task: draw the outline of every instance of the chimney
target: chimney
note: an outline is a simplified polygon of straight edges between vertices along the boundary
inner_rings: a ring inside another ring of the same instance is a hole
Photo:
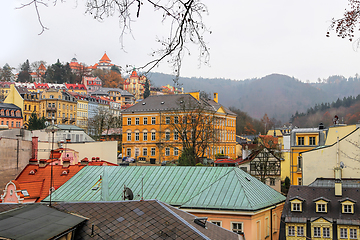
[[[340,167],[336,167],[334,170],[335,178],[335,196],[340,196],[341,198],[342,194],[342,183],[341,179],[342,171],[341,173],[342,169]]]
[[[47,164],[47,159],[40,159],[39,162],[39,167],[45,167]]]
[[[218,102],[218,93],[214,93],[214,99],[213,99],[217,104]]]
[[[85,157],[85,158],[81,160],[81,165],[88,165],[89,163],[89,161],[87,157]]]
[[[32,159],[37,159],[38,155],[38,137],[32,137]]]

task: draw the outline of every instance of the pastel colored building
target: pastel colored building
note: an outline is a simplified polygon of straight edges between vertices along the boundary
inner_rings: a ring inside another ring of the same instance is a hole
[[[360,209],[359,179],[351,179],[319,178],[308,186],[291,186],[286,200],[281,219],[280,240],[330,239],[360,239],[360,222],[358,216]]]
[[[134,95],[136,99],[143,99],[144,88],[146,80],[146,77],[144,76],[139,76],[135,69],[134,69],[131,74],[129,78],[125,79],[124,84],[124,90],[125,90]]]
[[[23,120],[21,108],[13,104],[4,103],[0,103],[0,125],[7,125],[9,129],[17,128],[21,128],[23,125]]]
[[[214,159],[216,154],[224,154],[236,160],[236,154],[235,150],[236,142],[235,138],[236,118],[236,114],[218,103],[217,93],[214,100],[204,99],[200,99],[199,92],[189,94],[165,95],[150,96],[142,101],[127,109],[122,112],[123,124],[123,139],[122,143],[124,156],[137,157],[149,162],[162,161],[178,159],[183,148],[181,140],[184,136],[180,136],[179,130],[189,133],[196,131],[190,127],[192,123],[196,121],[196,116],[200,118],[204,117],[197,126],[197,133],[196,137],[199,142],[203,139],[199,134],[204,133],[204,129],[214,133],[210,136],[206,145],[197,145],[202,147],[203,156],[198,156]],[[196,115],[196,108],[204,108],[201,115]],[[176,126],[178,126],[183,129],[178,130]]]

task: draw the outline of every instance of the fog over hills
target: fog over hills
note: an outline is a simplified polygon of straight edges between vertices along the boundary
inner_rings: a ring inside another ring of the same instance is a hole
[[[225,106],[230,107],[232,106],[246,112],[251,116],[260,119],[266,112],[270,118],[276,118],[284,123],[289,121],[290,117],[297,112],[304,112],[309,108],[321,103],[334,101],[345,96],[354,95],[357,89],[360,89],[360,79],[350,80],[340,76],[333,76],[321,83],[305,83],[289,76],[278,74],[272,74],[261,78],[255,79],[239,80],[239,81],[227,79],[181,78],[179,81],[186,92],[193,91],[204,91],[208,93],[219,92],[219,102]],[[154,86],[173,85],[174,76],[160,73],[149,73],[148,77]],[[337,91],[341,85],[341,92]]]

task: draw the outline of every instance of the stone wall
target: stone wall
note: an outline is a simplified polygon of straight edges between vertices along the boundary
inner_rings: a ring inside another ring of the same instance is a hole
[[[3,190],[6,184],[11,180],[15,179],[18,175],[28,163],[31,157],[32,149],[32,142],[30,141],[20,139],[12,139],[2,137],[4,138],[0,138],[0,194],[3,194]]]

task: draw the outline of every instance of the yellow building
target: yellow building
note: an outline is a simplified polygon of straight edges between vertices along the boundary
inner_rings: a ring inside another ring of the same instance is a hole
[[[326,130],[320,124],[319,128],[298,128],[292,129],[290,139],[291,144],[290,155],[290,181],[291,185],[303,185],[302,176],[302,171],[303,163],[301,153],[315,148],[321,146],[325,145],[326,134]]]
[[[74,96],[66,92],[61,90],[50,89],[42,92],[41,94],[39,110],[40,112],[40,117],[45,117],[50,122],[53,118],[57,124],[69,124],[76,125],[77,109],[77,102]]]
[[[321,240],[340,239],[360,239],[359,230],[360,224],[358,216],[355,212],[358,206],[360,200],[358,192],[360,185],[358,179],[357,180],[323,179],[319,178],[308,186],[291,186],[286,200],[281,219],[282,225],[279,239],[296,240],[317,239]]]
[[[177,160],[181,154],[183,145],[181,140],[185,138],[191,138],[196,139],[197,145],[200,149],[196,149],[202,156],[214,159],[216,154],[223,154],[227,155],[231,158],[236,158],[236,152],[235,148],[236,144],[235,134],[236,128],[236,115],[226,108],[219,104],[217,94],[215,94],[214,100],[208,100],[200,99],[198,92],[189,94],[151,96],[123,111],[122,115],[123,121],[123,156],[135,157],[144,160],[154,162],[161,162],[167,160]],[[200,143],[201,139],[208,139],[209,141]],[[199,113],[203,121],[199,124]],[[202,108],[202,112],[195,112]],[[213,136],[210,141],[209,135]]]
[[[83,129],[87,132],[88,128],[88,105],[89,101],[87,96],[73,92],[69,92],[69,94],[73,96],[76,99],[77,103],[77,108],[76,117],[77,115],[76,122],[76,126],[77,126]]]
[[[125,80],[124,85],[124,90],[125,90],[134,95],[136,99],[143,99],[144,87],[146,81],[146,77],[144,76],[140,76],[140,78],[134,68],[130,76],[130,77]]]
[[[281,179],[283,182],[287,176],[290,179],[291,174],[290,173],[291,158],[290,137],[292,128],[290,127],[285,126],[283,127],[269,130],[266,135],[276,136],[278,139],[278,143],[280,146],[282,153],[281,170]]]
[[[302,153],[303,175],[303,184],[307,185],[313,182],[317,178],[333,178],[335,169],[341,169],[341,177],[346,179],[359,177],[358,165],[359,165],[358,157],[360,153],[359,141],[360,137],[360,129],[354,125],[350,125],[346,127],[342,126],[329,128],[328,137],[326,142],[331,144],[326,146],[308,151]],[[325,167],[319,167],[321,166],[327,166]]]

